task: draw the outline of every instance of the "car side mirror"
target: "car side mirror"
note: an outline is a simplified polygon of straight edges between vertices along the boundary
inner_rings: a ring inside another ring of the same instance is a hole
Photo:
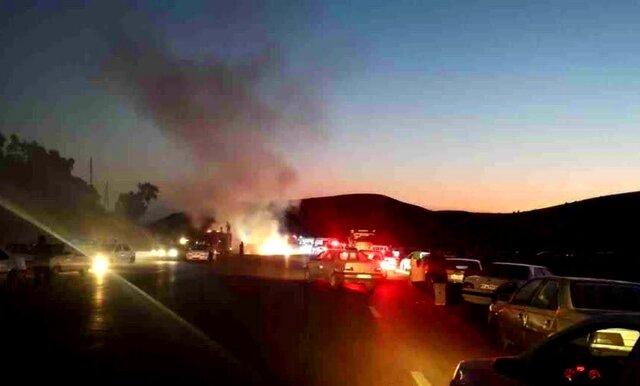
[[[495,359],[493,366],[494,370],[499,374],[513,379],[518,379],[523,377],[526,375],[527,367],[525,362],[522,358],[518,357],[504,357]]]

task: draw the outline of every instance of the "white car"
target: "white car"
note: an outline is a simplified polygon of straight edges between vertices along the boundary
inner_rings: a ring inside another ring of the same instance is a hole
[[[211,244],[207,242],[196,242],[188,247],[184,258],[188,261],[215,261],[217,258],[217,251],[213,248]]]
[[[0,248],[0,275],[4,277],[4,275],[11,286],[15,280],[20,276],[24,276],[26,272],[26,263],[24,258],[18,255],[14,255]]]
[[[400,264],[399,262],[399,267],[402,271],[409,272],[411,268],[411,260],[414,259],[420,259],[430,255],[430,253],[426,251],[414,251],[405,257],[401,259]]]
[[[68,248],[63,244],[51,244],[49,246],[51,254],[49,261],[49,266],[52,273],[56,274],[62,272],[78,272],[83,275],[91,268],[92,259],[74,249]]]
[[[28,266],[32,263],[34,257],[28,245],[21,243],[10,243],[6,245],[4,250],[12,256],[19,257],[23,258]]]
[[[134,263],[135,261],[135,252],[128,244],[119,242],[104,244],[98,253],[103,253],[111,263],[117,263],[121,262]]]
[[[489,305],[494,299],[497,289],[501,286],[507,283],[513,283],[514,286],[519,286],[530,279],[536,277],[553,276],[547,267],[536,265],[502,262],[495,262],[488,265],[481,274],[468,276],[464,280],[462,292],[463,299],[469,303],[483,305]]]

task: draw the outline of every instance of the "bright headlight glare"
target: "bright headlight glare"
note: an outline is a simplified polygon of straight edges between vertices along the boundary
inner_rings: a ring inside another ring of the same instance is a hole
[[[175,248],[170,248],[168,251],[168,256],[171,257],[177,257],[178,255],[178,250]]]
[[[104,256],[99,254],[93,257],[91,268],[92,272],[96,273],[97,274],[103,274],[108,270],[109,266],[109,260]]]

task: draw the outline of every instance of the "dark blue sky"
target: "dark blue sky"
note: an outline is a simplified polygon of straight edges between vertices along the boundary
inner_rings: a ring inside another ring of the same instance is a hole
[[[628,1],[366,1],[273,2],[256,6],[260,2],[153,2],[153,7],[124,3],[44,2],[26,8],[23,2],[4,2],[0,40],[1,130],[41,141],[77,159],[77,174],[85,175],[88,156],[93,154],[98,178],[123,191],[143,177],[169,186],[183,177],[190,161],[189,151],[165,135],[151,121],[139,115],[127,99],[101,84],[101,69],[110,51],[110,39],[123,31],[134,36],[162,36],[172,53],[181,58],[201,58],[213,55],[233,59],[259,54],[268,46],[278,47],[282,63],[277,70],[311,88],[325,116],[321,133],[274,135],[273,146],[299,170],[299,182],[287,193],[293,197],[354,192],[378,192],[432,208],[507,211],[528,209],[592,196],[637,189],[640,97],[640,3]]]

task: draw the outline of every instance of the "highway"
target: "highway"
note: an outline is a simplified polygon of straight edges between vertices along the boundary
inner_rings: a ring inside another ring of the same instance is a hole
[[[416,290],[401,276],[391,278],[379,286],[372,296],[356,285],[333,291],[326,283],[305,284],[302,280],[302,263],[298,257],[232,257],[212,263],[197,263],[174,261],[138,260],[135,264],[118,266],[103,277],[62,274],[49,284],[12,293],[2,290],[2,307],[8,311],[0,327],[20,332],[10,343],[17,357],[28,356],[31,363],[41,363],[50,372],[62,371],[71,380],[81,380],[85,373],[100,374],[96,379],[110,383],[122,376],[130,380],[174,379],[192,383],[211,384],[230,368],[254,383],[292,385],[447,385],[458,361],[467,358],[501,355],[490,343],[485,332],[482,313],[459,303],[435,307],[432,298]]]

